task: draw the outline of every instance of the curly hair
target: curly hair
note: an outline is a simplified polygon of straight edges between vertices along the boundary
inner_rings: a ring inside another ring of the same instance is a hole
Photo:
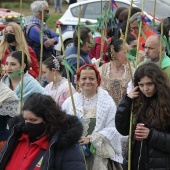
[[[69,115],[68,115],[63,111],[62,110],[59,105],[56,105],[55,101],[48,95],[46,95],[38,93],[34,93],[30,95],[24,104],[22,111],[30,111],[35,115],[38,117],[40,117],[44,120],[45,124],[46,134],[47,134],[48,140],[50,140],[57,130],[62,131],[66,129],[68,129],[69,123]]]
[[[164,72],[154,63],[146,63],[138,68],[135,73],[134,76],[134,86],[136,87],[142,78],[146,76],[150,78],[153,82],[155,86],[156,92],[151,98],[146,97],[139,89],[139,97],[135,98],[133,101],[133,112],[136,116],[136,120],[135,124],[139,121],[143,122],[147,126],[153,127],[153,126],[159,129],[166,129],[170,127],[170,99],[170,84],[169,80]]]
[[[5,28],[4,29],[4,34],[1,41],[0,46],[1,46],[0,51],[0,60],[2,60],[5,55],[6,50],[9,49],[9,45],[7,41],[6,42],[5,33],[7,27],[10,26],[12,27],[15,35],[16,47],[16,51],[22,51],[22,47],[24,47],[24,53],[26,53],[28,62],[29,62],[30,65],[31,61],[30,56],[28,49],[28,46],[26,41],[22,30],[20,25],[16,24],[18,23],[10,22],[12,23],[7,24]]]

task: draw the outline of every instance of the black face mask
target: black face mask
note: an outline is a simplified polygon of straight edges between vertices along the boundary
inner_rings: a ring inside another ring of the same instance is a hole
[[[10,33],[7,33],[5,36],[6,41],[9,43],[11,43],[15,41],[15,35]]]
[[[37,140],[39,136],[41,136],[45,130],[45,124],[42,122],[37,124],[29,123],[31,122],[26,122],[25,124],[26,128],[26,132],[29,136],[31,141],[32,142]]]

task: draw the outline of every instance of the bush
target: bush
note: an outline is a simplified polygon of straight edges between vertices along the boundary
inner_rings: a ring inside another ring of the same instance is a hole
[[[2,6],[2,8],[13,9],[14,8],[18,8],[19,10],[20,6],[20,3],[3,3]],[[31,8],[30,7],[30,5],[24,3],[23,5],[22,3],[22,8],[25,9]]]
[[[55,24],[58,19],[61,18],[62,14],[56,14],[58,15],[54,14],[50,14],[50,18],[48,19],[46,23],[47,23],[48,27],[54,32],[56,31],[56,24]]]

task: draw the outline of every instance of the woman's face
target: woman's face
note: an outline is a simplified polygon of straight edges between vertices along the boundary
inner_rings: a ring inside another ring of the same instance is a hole
[[[43,119],[41,117],[37,117],[34,113],[33,115],[33,112],[26,110],[24,111],[23,112],[23,117],[25,121],[25,124],[27,122],[35,124],[38,124],[43,122]]]
[[[21,66],[17,59],[13,58],[12,56],[8,56],[6,60],[6,62],[5,66],[7,75],[9,76],[14,72],[21,69]]]
[[[47,69],[46,65],[42,64],[42,75],[46,80],[48,83],[52,82],[54,77],[54,75],[53,71],[51,71],[48,67]]]
[[[135,40],[131,41],[131,42],[128,46],[128,50],[129,50],[133,49],[137,47],[137,40]]]
[[[80,77],[78,81],[78,84],[82,91],[83,92],[89,92],[96,93],[96,92],[98,85],[96,74],[94,70],[82,70],[80,73]]]
[[[142,78],[141,78],[139,83],[138,81],[138,84],[139,88],[146,97],[151,97],[155,94],[156,90],[155,85],[152,80],[152,79],[146,76]]]
[[[117,53],[118,61],[122,64],[127,64],[127,59],[126,55],[127,51],[125,47],[123,46],[122,46],[120,51]]]
[[[9,33],[14,34],[14,30],[13,30],[12,26],[8,25],[10,26],[7,26],[4,32],[5,34]]]
[[[14,46],[16,43],[16,41],[14,31],[12,27],[13,26],[7,26],[4,32],[5,38],[5,42],[6,40],[8,44],[9,42],[9,44]]]

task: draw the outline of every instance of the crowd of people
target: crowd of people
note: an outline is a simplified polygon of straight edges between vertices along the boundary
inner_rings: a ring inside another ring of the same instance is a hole
[[[164,21],[164,36],[160,35],[161,27],[159,26],[157,31],[145,21],[149,18],[141,13],[141,9],[132,7],[126,42],[124,40],[128,15],[128,9],[124,7],[118,8],[115,14],[114,22],[110,18],[106,25],[106,33],[103,39],[102,20],[96,25],[96,32],[92,32],[88,27],[80,26],[80,47],[79,70],[77,68],[78,33],[76,29],[73,35],[73,45],[66,49],[66,56],[59,56],[55,54],[54,45],[60,41],[59,36],[51,31],[46,22],[49,17],[49,7],[46,1],[41,0],[32,2],[31,7],[33,15],[25,27],[27,30],[25,36],[21,27],[16,23],[10,23],[6,25],[0,47],[0,164],[0,169],[11,170],[41,169],[74,170],[124,170],[128,169],[128,164],[131,164],[131,170],[145,170],[158,169],[165,170],[170,169],[170,151],[169,147],[170,135],[170,106],[169,102],[170,94],[170,71],[169,44],[170,22],[169,16]],[[128,162],[128,133],[132,133],[132,139],[131,162]],[[55,0],[55,5],[54,9],[57,13],[57,4],[60,4],[60,12],[62,12],[61,1]],[[41,42],[43,42],[42,65],[41,65]],[[142,30],[139,31],[139,20],[142,20]],[[38,77],[42,70],[41,82],[38,82]],[[123,139],[126,139],[127,146],[124,145]],[[128,131],[132,125],[132,131]],[[136,56],[140,57],[136,61]],[[136,50],[138,45],[139,51]]]

